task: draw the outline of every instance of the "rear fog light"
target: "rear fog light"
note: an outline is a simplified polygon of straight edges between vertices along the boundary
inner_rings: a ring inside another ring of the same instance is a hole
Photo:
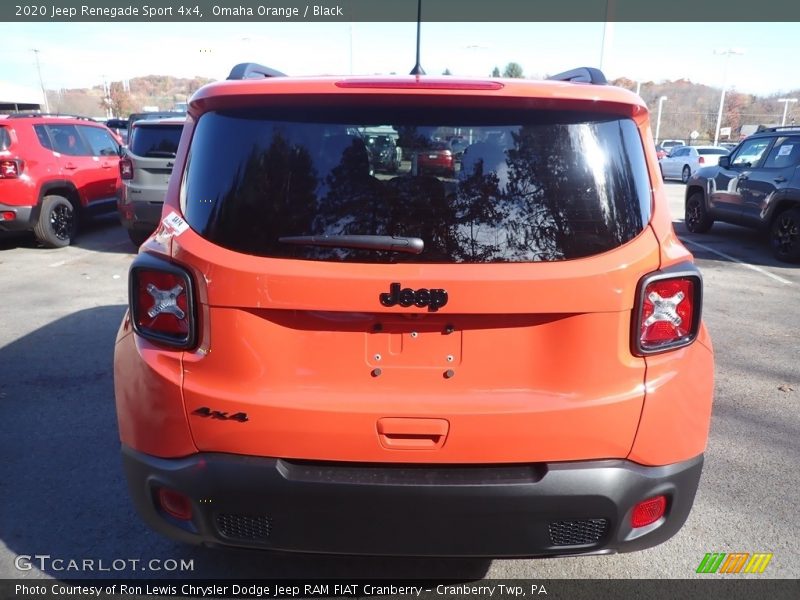
[[[165,488],[158,489],[158,502],[162,510],[171,516],[179,520],[186,521],[191,520],[192,514],[192,508],[190,499],[185,495],[179,492]]]

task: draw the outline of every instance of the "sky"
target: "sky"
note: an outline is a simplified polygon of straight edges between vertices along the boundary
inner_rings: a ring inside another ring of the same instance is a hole
[[[408,74],[415,61],[416,23],[320,23],[298,22],[207,23],[71,23],[19,23],[3,25],[3,42],[0,51],[0,81],[35,88],[39,87],[34,48],[39,50],[42,78],[47,89],[88,87],[149,74],[224,79],[234,64],[249,61],[261,63],[291,75]],[[577,23],[429,23],[422,23],[422,65],[428,74],[440,74],[446,69],[460,76],[487,76],[496,65],[501,69],[511,61],[519,63],[527,77],[540,77],[580,66],[601,67],[609,79],[623,76],[635,80],[657,82],[682,78],[720,88],[724,84],[740,92],[767,95],[800,89],[800,70],[787,68],[800,54],[800,23]],[[741,54],[725,55],[719,53],[732,48]]]

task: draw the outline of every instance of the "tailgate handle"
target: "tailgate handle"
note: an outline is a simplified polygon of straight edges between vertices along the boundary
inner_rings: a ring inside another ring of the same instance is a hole
[[[382,418],[377,421],[377,432],[382,446],[389,449],[434,449],[442,447],[449,431],[449,422],[444,419],[414,418]]]

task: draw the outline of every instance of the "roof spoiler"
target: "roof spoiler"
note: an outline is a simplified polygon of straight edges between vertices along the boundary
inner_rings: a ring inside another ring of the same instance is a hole
[[[227,79],[230,80],[238,80],[260,78],[284,77],[288,76],[284,73],[256,63],[240,63],[233,67]]]
[[[563,81],[575,83],[587,83],[597,85],[607,85],[607,80],[603,72],[598,69],[589,67],[582,67],[570,70],[551,76],[546,79],[550,80]]]

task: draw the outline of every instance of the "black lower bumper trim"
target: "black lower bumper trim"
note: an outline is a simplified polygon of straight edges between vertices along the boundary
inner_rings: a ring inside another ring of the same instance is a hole
[[[0,220],[0,231],[26,231],[32,229],[35,224],[36,219],[36,215],[32,206],[26,206],[8,205],[0,203],[0,212],[13,212],[15,216],[12,220]]]
[[[623,460],[611,460],[524,465],[436,466],[321,463],[209,453],[178,459],[160,459],[122,447],[125,469],[135,505],[147,523],[162,534],[187,542],[305,552],[381,555],[502,557],[624,552],[647,548],[667,540],[681,528],[691,508],[702,470],[703,455],[682,463],[651,468]],[[662,494],[668,498],[666,516],[650,526],[635,529],[630,526],[631,511],[638,502]],[[156,500],[161,486],[184,493],[192,502],[192,521],[179,522],[162,511]]]

